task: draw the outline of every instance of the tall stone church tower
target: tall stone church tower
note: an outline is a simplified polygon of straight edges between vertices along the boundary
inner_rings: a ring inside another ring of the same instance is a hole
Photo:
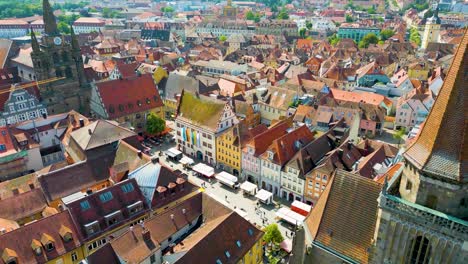
[[[43,0],[43,17],[45,28],[40,45],[33,31],[31,32],[32,50],[31,57],[36,77],[38,81],[59,77],[64,79],[41,85],[41,96],[45,104],[47,104],[49,114],[55,114],[65,112],[73,109],[84,114],[89,114],[89,105],[90,89],[85,76],[83,62],[79,45],[76,36],[73,31],[73,27],[71,27],[71,44],[66,41],[64,35],[60,34],[58,30],[56,20],[48,0]]]
[[[374,240],[374,245],[371,263],[448,263],[468,263],[468,133],[467,129],[468,105],[466,101],[468,97],[468,50],[468,30],[466,30],[436,101],[416,142],[408,148],[404,155],[405,164],[401,175],[393,177],[385,186],[379,198],[379,208]]]
[[[426,49],[429,43],[434,42],[439,42],[440,40],[440,33],[441,21],[439,17],[438,16],[438,7],[437,4],[434,8],[434,12],[433,16],[427,19],[426,24],[424,30],[421,46],[422,49]]]

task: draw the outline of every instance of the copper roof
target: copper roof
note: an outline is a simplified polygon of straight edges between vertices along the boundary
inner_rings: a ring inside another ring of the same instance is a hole
[[[334,177],[333,177],[306,220],[307,228],[314,242],[354,260],[359,263],[368,263],[369,251],[372,243],[376,222],[378,206],[377,199],[381,189],[381,185],[371,180],[358,175],[341,170],[337,170]]]
[[[468,54],[467,50],[468,42],[468,30],[465,34],[451,65],[446,78],[432,109],[418,138],[413,145],[410,146],[404,155],[407,161],[414,165],[425,174],[453,181],[462,182],[466,182],[468,178],[468,147],[467,126],[468,106],[465,101],[468,90],[466,84],[468,80]]]

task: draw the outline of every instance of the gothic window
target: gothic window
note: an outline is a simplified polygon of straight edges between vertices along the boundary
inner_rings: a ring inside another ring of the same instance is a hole
[[[67,78],[72,78],[73,76],[72,71],[70,67],[67,67],[65,70],[65,74]]]
[[[59,63],[60,61],[59,55],[57,53],[53,53],[53,57],[52,55],[53,59],[54,64],[55,63]]]
[[[411,240],[410,247],[408,250],[405,262],[405,264],[428,264],[431,257],[431,248],[429,239],[423,236],[417,236],[417,237]]]
[[[56,77],[62,77],[63,75],[62,71],[60,70],[62,69],[56,69]]]
[[[62,60],[65,62],[69,61],[68,60],[68,53],[67,52],[63,52],[62,55]]]

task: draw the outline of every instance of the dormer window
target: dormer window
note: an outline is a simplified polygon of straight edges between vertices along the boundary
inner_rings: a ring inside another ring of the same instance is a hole
[[[128,210],[131,215],[141,211],[143,208],[143,202],[141,201],[137,201],[137,202],[128,206],[127,207]]]
[[[268,158],[271,160],[273,160],[274,156],[274,152],[272,151],[268,151]]]
[[[54,250],[55,246],[55,240],[49,235],[45,233],[43,233],[41,237],[41,242],[44,247],[47,251],[51,251]]]
[[[64,242],[68,242],[74,239],[73,238],[73,237],[71,229],[63,225],[62,224],[59,230],[59,233],[62,238]]]
[[[18,256],[16,252],[15,251],[8,248],[5,248],[3,251],[2,255],[2,259],[5,263],[6,264],[16,264],[18,263],[17,258],[18,260]]]
[[[90,223],[84,225],[84,227],[88,236],[100,231],[99,221],[94,221]]]
[[[42,245],[38,240],[34,239],[33,239],[31,243],[31,247],[35,255],[40,256],[42,253]]]

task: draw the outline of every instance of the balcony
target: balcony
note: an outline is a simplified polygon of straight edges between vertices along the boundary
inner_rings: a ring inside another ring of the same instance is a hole
[[[413,222],[417,223],[426,228],[431,229],[435,232],[439,232],[451,236],[461,237],[465,240],[468,240],[468,221],[463,220],[440,212],[417,204],[412,203],[398,197],[391,195],[382,193],[380,197],[380,207],[393,212],[399,215],[409,219]]]

